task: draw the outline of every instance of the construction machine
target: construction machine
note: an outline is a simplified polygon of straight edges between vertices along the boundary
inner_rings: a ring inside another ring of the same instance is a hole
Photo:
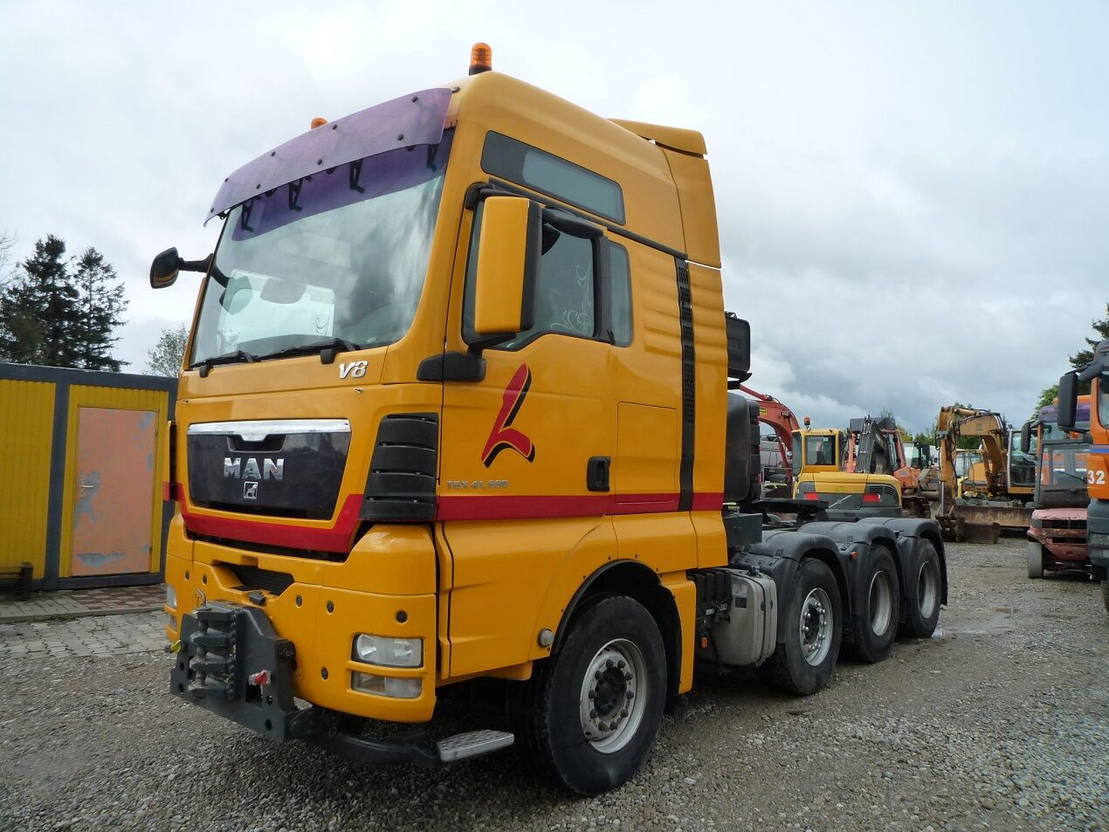
[[[946,406],[940,409],[936,432],[940,447],[940,510],[937,517],[947,540],[996,543],[1002,529],[1024,532],[1029,526],[1031,511],[1019,500],[1009,496],[1008,467],[1010,432],[1002,416],[996,412],[959,406]],[[956,461],[959,440],[964,437],[976,437],[980,444],[981,462],[971,467],[970,473],[959,482],[956,470]]]
[[[848,431],[811,428],[809,417],[804,418],[804,427],[794,433],[793,469],[795,478],[794,493],[799,499],[828,502],[828,516],[845,521],[858,517],[902,517],[902,484],[890,472],[860,469],[856,456],[857,436]],[[873,449],[864,464],[877,467],[877,456],[886,452]]]
[[[900,483],[902,495],[901,500],[903,509],[912,516],[930,517],[931,509],[929,499],[922,491],[921,482],[922,470],[911,465],[906,455],[902,433],[891,417],[873,418],[869,416],[851,419],[848,428],[844,472],[851,473],[884,474],[893,476]]]
[[[1086,461],[1086,483],[1090,500],[1087,512],[1087,544],[1092,576],[1101,583],[1102,596],[1105,608],[1109,613],[1109,340],[1104,340],[1096,346],[1092,361],[1080,371],[1067,373],[1060,379],[1057,418],[1058,427],[1063,430],[1075,430],[1079,427],[1078,394],[1078,382],[1090,382],[1089,444]]]
[[[757,401],[759,422],[771,427],[774,433],[772,441],[775,445],[772,464],[763,464],[763,495],[769,497],[790,497],[793,492],[793,479],[792,462],[794,433],[800,429],[798,421],[791,409],[775,397],[759,392],[744,384],[740,384],[737,389]]]

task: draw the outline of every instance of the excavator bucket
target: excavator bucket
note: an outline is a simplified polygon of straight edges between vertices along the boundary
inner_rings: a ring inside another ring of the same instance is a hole
[[[950,542],[996,544],[1000,537],[1001,526],[997,523],[968,520],[961,516],[950,514],[936,517],[944,540]]]

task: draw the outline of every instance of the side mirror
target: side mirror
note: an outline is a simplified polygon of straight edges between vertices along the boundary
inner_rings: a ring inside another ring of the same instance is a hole
[[[482,343],[490,343],[532,327],[534,284],[541,252],[542,217],[540,206],[523,197],[507,196],[490,196],[484,202],[478,246],[475,280],[473,329]]]
[[[155,289],[168,287],[174,284],[180,271],[195,271],[205,273],[210,269],[213,254],[196,261],[186,261],[180,257],[176,248],[172,247],[157,255],[153,260],[150,271],[150,286]]]
[[[177,278],[180,267],[181,259],[176,248],[172,247],[156,255],[152,262],[149,277],[151,287],[155,289],[167,287],[173,285]]]
[[[1070,372],[1062,376],[1059,381],[1059,387],[1057,413],[1057,422],[1060,429],[1065,430],[1074,430],[1076,421],[1078,373]]]
[[[1026,454],[1030,452],[1031,446],[1031,422],[1025,422],[1022,427],[1020,437],[1020,448],[1021,452]]]
[[[750,376],[751,339],[750,324],[747,320],[738,318],[734,313],[725,312],[728,365],[728,376],[745,382]]]

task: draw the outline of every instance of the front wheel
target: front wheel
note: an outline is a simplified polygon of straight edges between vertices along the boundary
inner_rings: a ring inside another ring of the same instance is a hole
[[[666,700],[666,660],[661,634],[652,616],[640,603],[628,597],[615,595],[598,598],[576,614],[562,648],[539,666],[529,686],[522,727],[525,749],[556,782],[581,795],[595,795],[625,783],[639,770],[656,738]]]
[[[784,632],[780,643],[772,656],[759,669],[766,683],[780,690],[801,695],[809,695],[823,688],[829,681],[839,654],[842,632],[842,603],[838,585],[830,568],[821,561],[810,558],[801,562],[794,582],[784,603],[784,611],[781,619]]]
[[[919,638],[930,638],[938,624],[942,594],[942,568],[938,553],[932,542],[922,538],[919,543],[918,556],[915,567],[906,577],[906,594],[904,600],[905,616],[901,631],[906,635]]]
[[[1028,578],[1033,579],[1043,578],[1044,566],[1043,546],[1038,542],[1030,540],[1027,544],[1027,558]]]

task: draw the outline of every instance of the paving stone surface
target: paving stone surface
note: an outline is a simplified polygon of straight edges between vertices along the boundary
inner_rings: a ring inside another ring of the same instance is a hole
[[[165,599],[165,586],[161,584],[150,585],[32,593],[30,600],[22,601],[11,595],[0,595],[0,623],[31,621],[43,621],[59,617],[104,615],[125,612],[146,612],[160,609]]]
[[[161,651],[167,642],[163,628],[167,617],[161,612],[145,612],[36,622],[0,623],[0,658],[25,656],[29,658],[56,657],[110,656]]]

